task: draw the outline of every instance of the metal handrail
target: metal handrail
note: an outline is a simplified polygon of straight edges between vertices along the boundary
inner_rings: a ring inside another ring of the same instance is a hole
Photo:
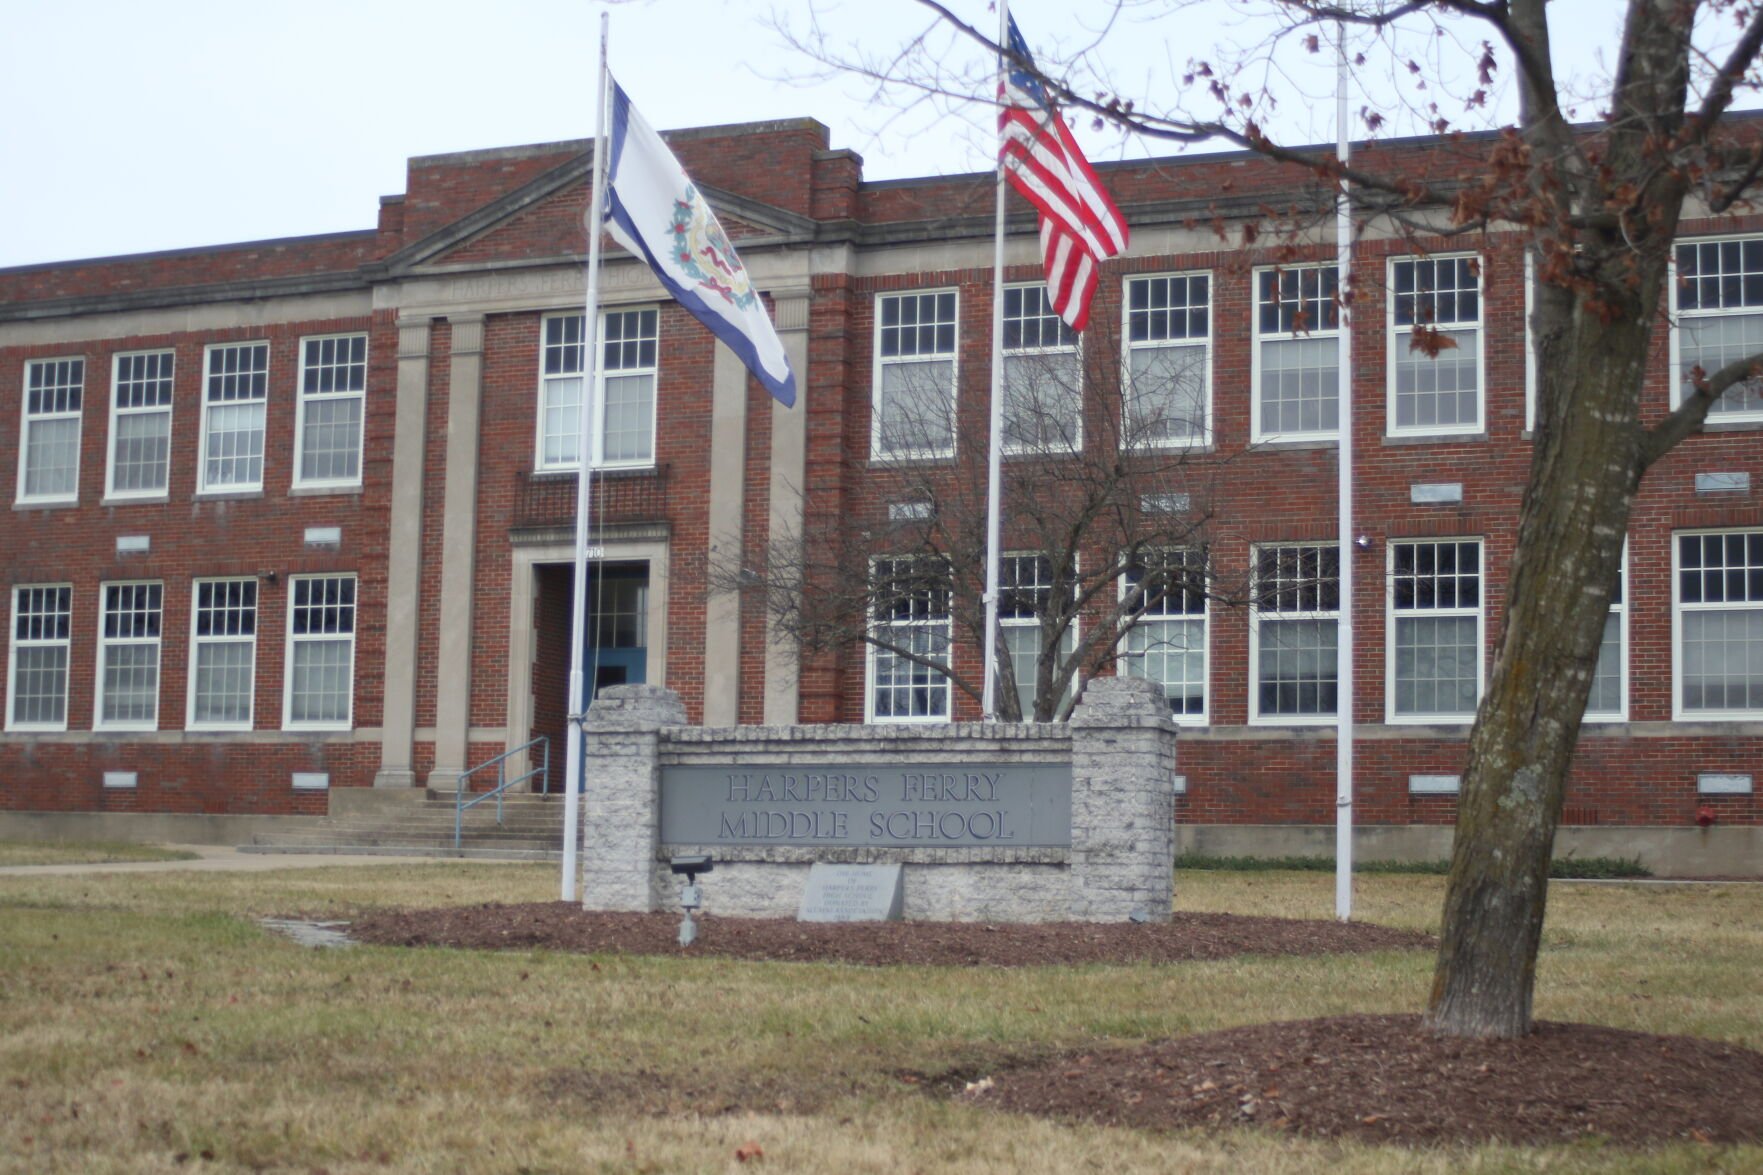
[[[496,799],[497,825],[503,824],[503,796],[508,788],[537,776],[543,776],[542,792],[549,795],[549,737],[541,735],[490,760],[459,774],[457,781],[454,850],[460,849],[462,838],[462,821],[464,811],[492,798]],[[506,777],[506,762],[513,756],[542,743],[541,765],[512,778]],[[498,781],[495,788],[469,800],[465,798],[468,793],[468,782],[471,776],[492,766],[496,767]]]

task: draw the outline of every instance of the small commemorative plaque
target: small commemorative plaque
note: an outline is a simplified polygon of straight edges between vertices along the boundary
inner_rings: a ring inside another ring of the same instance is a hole
[[[902,917],[903,897],[902,865],[898,864],[835,864],[816,862],[811,866],[799,909],[798,920],[806,922],[846,922],[898,920]]]

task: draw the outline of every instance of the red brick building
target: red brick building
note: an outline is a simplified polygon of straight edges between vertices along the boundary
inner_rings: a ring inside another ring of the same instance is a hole
[[[417,158],[371,231],[0,270],[0,462],[14,505],[0,520],[0,578],[7,592],[0,810],[316,814],[337,788],[451,786],[460,771],[542,734],[561,736],[568,648],[588,143],[565,143]],[[682,131],[668,137],[739,243],[799,375],[800,406],[783,410],[631,259],[613,252],[603,276],[604,411],[595,521],[601,679],[662,682],[681,693],[693,721],[713,724],[974,719],[971,698],[859,644],[805,656],[723,573],[764,563],[779,536],[888,518],[900,442],[888,415],[907,376],[948,391],[951,421],[981,411],[989,379],[991,187],[985,176],[865,183],[857,155],[830,148],[825,127],[802,120]],[[1370,231],[1360,243],[1353,334],[1358,553],[1355,563],[1359,822],[1392,835],[1449,824],[1467,731],[1495,638],[1530,449],[1523,238],[1498,232],[1416,254],[1410,241]],[[1271,575],[1300,564],[1333,576],[1337,428],[1333,245],[1251,245],[1267,207],[1309,198],[1303,176],[1231,153],[1103,169],[1134,233],[1129,255],[1106,266],[1091,334],[1118,350],[1122,380],[1089,378],[1074,423],[1148,371],[1180,366],[1159,442],[1216,467],[1206,554],[1214,567]],[[1756,845],[1763,727],[1763,394],[1742,388],[1650,475],[1635,509],[1625,573],[1567,803],[1568,847],[1731,860]],[[1333,820],[1333,616],[1325,590],[1252,605],[1175,598],[1141,622],[1163,644],[1126,643],[1115,667],[1163,680],[1182,727],[1180,820],[1201,843],[1284,850]],[[1647,411],[1664,414],[1688,365],[1763,345],[1763,219],[1686,219],[1670,321],[1659,330]],[[1071,345],[1039,312],[1033,224],[1011,222],[1012,339],[1038,338],[1055,358]],[[1459,344],[1432,359],[1404,344],[1413,322],[1432,322]],[[1432,144],[1380,146],[1424,169]]]

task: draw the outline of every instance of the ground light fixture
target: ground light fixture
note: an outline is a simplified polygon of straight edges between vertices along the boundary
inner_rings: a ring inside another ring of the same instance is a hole
[[[692,913],[702,907],[701,889],[696,883],[697,874],[711,872],[714,864],[709,854],[676,855],[670,859],[670,870],[676,875],[683,875],[687,881],[680,894],[683,917],[679,932],[679,943],[682,948],[689,946],[696,940],[697,926]]]

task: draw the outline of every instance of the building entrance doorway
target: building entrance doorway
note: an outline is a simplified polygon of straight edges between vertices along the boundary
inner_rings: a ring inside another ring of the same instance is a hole
[[[584,672],[589,704],[601,689],[612,685],[646,683],[649,676],[649,562],[640,560],[591,563],[588,568],[587,607],[591,619],[581,633]],[[571,650],[578,637],[572,614],[574,577],[572,564],[544,563],[534,567],[534,651],[532,681],[532,735],[550,737],[553,770],[560,773],[567,732],[568,679]]]

